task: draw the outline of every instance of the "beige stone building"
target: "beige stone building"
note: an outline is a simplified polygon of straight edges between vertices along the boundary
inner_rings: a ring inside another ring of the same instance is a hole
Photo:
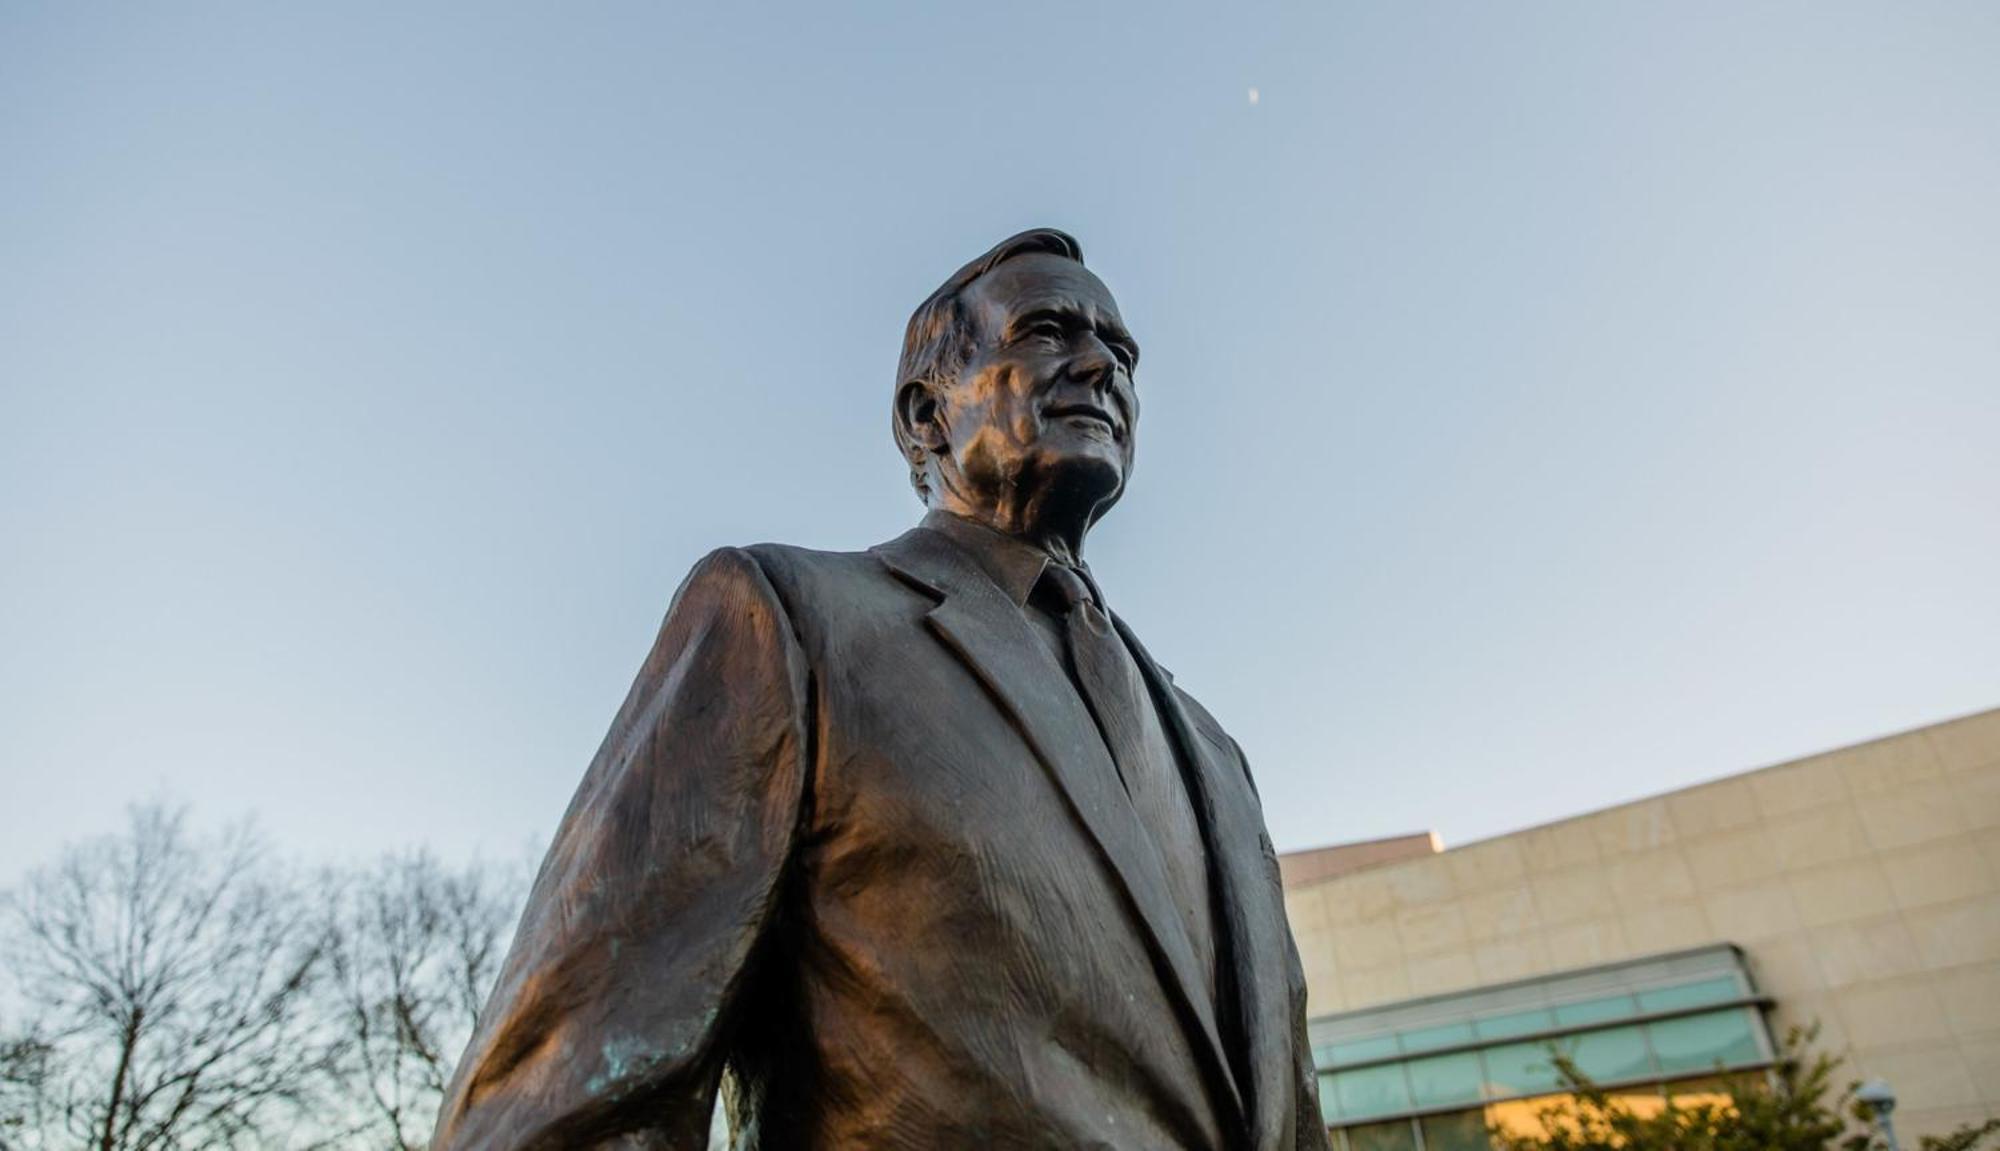
[[[1848,1075],[1886,1078],[1899,1096],[1896,1125],[1905,1142],[2000,1113],[2000,709],[1444,851],[1422,834],[1287,858],[1287,903],[1310,988],[1311,1027],[1328,1121],[1349,1151],[1450,1151],[1485,1147],[1484,1123],[1518,1121],[1555,1087],[1546,1051],[1562,1047],[1596,1078],[1641,1101],[1673,1091],[1729,1091],[1763,1073],[1788,1027],[1818,1022],[1821,1046],[1846,1055]]]

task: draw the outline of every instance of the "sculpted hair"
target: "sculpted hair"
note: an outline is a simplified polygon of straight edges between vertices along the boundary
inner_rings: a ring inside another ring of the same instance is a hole
[[[899,396],[904,386],[912,382],[939,388],[955,381],[971,352],[970,322],[959,296],[978,278],[1012,258],[1030,254],[1050,254],[1084,263],[1080,243],[1061,230],[1039,227],[1008,238],[955,272],[916,309],[908,324],[898,369],[895,396]],[[928,504],[928,484],[924,474],[928,449],[909,438],[892,397],[892,427],[900,452],[909,464],[911,484],[921,500]]]

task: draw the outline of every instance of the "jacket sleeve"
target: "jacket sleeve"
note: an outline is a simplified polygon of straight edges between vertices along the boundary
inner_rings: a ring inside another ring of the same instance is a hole
[[[1287,925],[1284,942],[1289,989],[1287,1026],[1291,1036],[1294,1112],[1292,1145],[1295,1151],[1328,1151],[1331,1141],[1320,1103],[1320,1082],[1308,1031],[1308,998],[1307,983],[1295,941]],[[1266,832],[1261,840],[1272,873],[1271,882],[1282,890],[1282,878],[1275,851]],[[1241,746],[1231,737],[1230,745],[1253,794],[1257,794],[1256,784]]]
[[[1320,1083],[1308,1036],[1305,982],[1295,946],[1288,941],[1291,971],[1295,987],[1292,1010],[1292,1027],[1294,1039],[1294,1062],[1296,1082],[1295,1148],[1299,1151],[1328,1151],[1330,1139],[1320,1103]]]
[[[677,593],[653,648],[570,805],[534,885],[509,956],[445,1098],[432,1151],[503,1151],[600,1147],[703,1148],[731,1025],[741,1001],[757,992],[745,977],[760,944],[770,934],[804,804],[807,771],[806,665],[784,609],[753,557],[727,548],[700,562]]]

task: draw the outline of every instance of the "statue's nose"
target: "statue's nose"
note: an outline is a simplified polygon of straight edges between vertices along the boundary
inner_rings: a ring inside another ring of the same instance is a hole
[[[1116,374],[1117,360],[1100,341],[1091,337],[1070,363],[1069,372],[1072,377],[1088,384],[1096,393],[1109,392]]]

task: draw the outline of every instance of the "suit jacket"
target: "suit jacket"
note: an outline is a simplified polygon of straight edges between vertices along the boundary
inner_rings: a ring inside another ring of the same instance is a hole
[[[1256,792],[1238,746],[1120,625],[1178,750],[1208,851],[1219,984],[1211,997],[1153,851],[1085,705],[1019,608],[947,536],[921,527],[866,553],[826,553],[773,545],[717,551],[698,564],[677,593],[654,647],[583,780],[538,876],[511,953],[446,1097],[433,1149],[702,1148],[719,1075],[744,1148],[1080,1148],[1316,1151],[1327,1146],[1304,1024],[1305,989]]]

